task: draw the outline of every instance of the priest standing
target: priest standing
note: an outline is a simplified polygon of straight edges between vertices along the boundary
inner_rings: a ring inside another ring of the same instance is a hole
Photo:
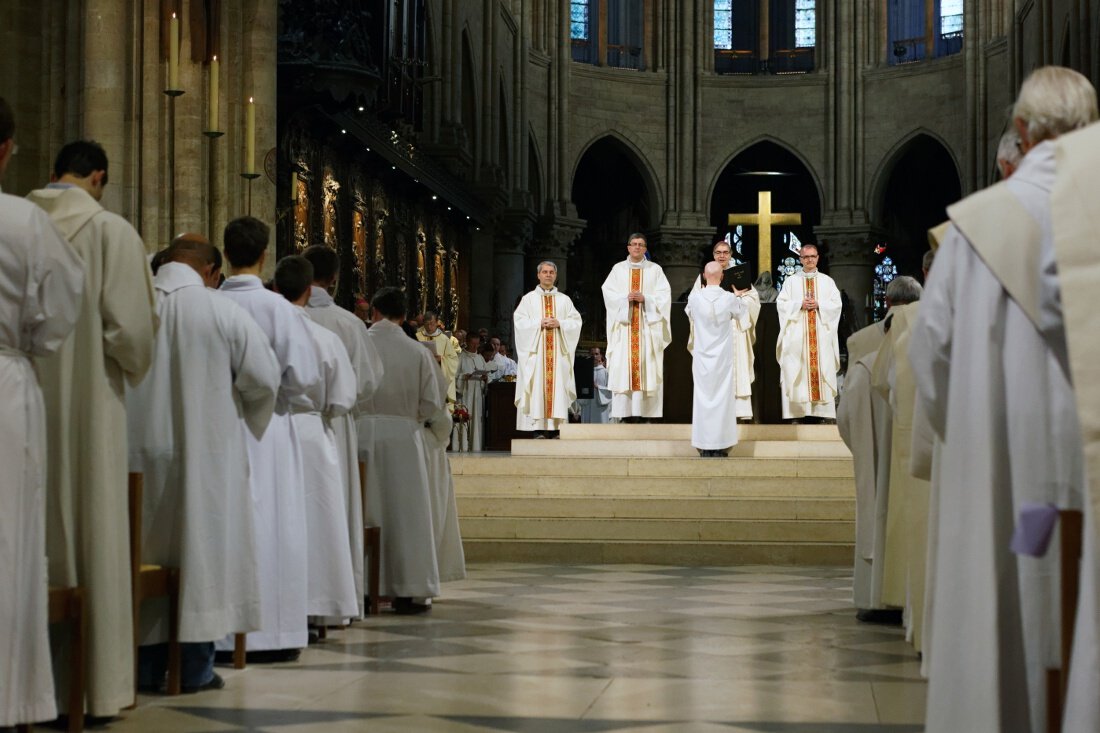
[[[45,419],[42,396],[30,358],[47,356],[59,349],[79,318],[85,277],[82,261],[38,207],[14,196],[0,194],[0,282],[7,283],[0,293],[0,463],[6,474],[0,486],[0,587],[0,629],[0,658],[7,661],[0,668],[0,728],[52,720],[56,715],[47,626],[48,612],[45,527],[47,454],[43,427]],[[14,150],[14,114],[4,99],[0,98],[0,177]]]
[[[290,399],[309,392],[321,378],[317,354],[304,314],[279,295],[266,289],[260,278],[270,237],[268,225],[247,215],[228,222],[224,232],[224,253],[232,272],[218,291],[245,309],[264,330],[280,364],[281,384],[273,418],[261,440],[246,434],[260,563],[259,567],[263,628],[247,635],[248,652],[264,652],[252,658],[275,662],[296,659],[300,649],[308,645],[306,556],[302,550],[306,542],[305,493],[300,441],[290,414]],[[232,650],[232,638],[218,643],[222,651]]]
[[[557,264],[546,260],[537,266],[538,286],[521,299],[513,318],[518,370],[516,392],[517,430],[535,432],[537,437],[557,437],[562,424],[568,421],[569,410],[576,398],[576,387],[573,369],[574,360],[583,320],[569,297],[556,288]]]
[[[731,325],[735,320],[746,326],[750,316],[748,306],[743,298],[747,291],[728,292],[722,288],[723,268],[718,261],[706,264],[703,275],[707,286],[691,293],[686,308],[694,333],[692,372],[694,385],[693,395],[692,444],[699,452],[701,457],[725,457],[738,440],[736,396],[730,385],[730,373],[735,368],[737,328]]]
[[[127,449],[125,384],[140,381],[152,362],[156,319],[151,275],[143,242],[130,223],[103,208],[99,202],[108,183],[108,160],[104,149],[94,142],[78,141],[64,145],[55,162],[51,183],[27,197],[46,211],[83,260],[86,274],[83,307],[77,326],[55,354],[36,363],[45,401],[49,462],[47,512],[47,551],[51,586],[84,586],[88,618],[86,668],[88,715],[111,717],[133,702],[134,668],[127,491]],[[55,644],[54,667],[59,699],[65,699],[70,664],[65,659],[69,644]]]
[[[761,309],[760,296],[756,288],[751,287],[739,296],[747,307],[748,319],[733,319],[732,325],[735,331],[734,340],[734,365],[731,373],[732,385],[736,400],[737,417],[751,420],[753,416],[752,403],[752,387],[755,377],[755,360],[754,355],[755,327]],[[714,259],[725,271],[734,267],[730,244],[724,239],[720,239],[712,248]],[[706,286],[702,274],[694,283],[692,292],[696,292]],[[694,332],[689,337],[689,351],[693,342]]]
[[[456,400],[456,374],[458,366],[458,351],[457,340],[450,334],[444,331],[441,324],[437,313],[428,310],[423,317],[423,324],[416,332],[417,341],[433,344],[435,348],[436,360],[442,367],[444,376],[447,381],[447,401],[449,406],[453,406]]]
[[[468,420],[465,425],[456,425],[453,450],[465,452],[482,451],[484,438],[485,391],[489,373],[497,371],[497,365],[489,361],[480,353],[482,346],[480,334],[472,333],[467,337],[466,348],[459,355],[458,368],[455,376],[461,401],[468,413]]]
[[[616,264],[602,286],[607,318],[607,349],[608,387],[612,393],[611,417],[630,422],[662,417],[663,411],[663,352],[671,341],[671,289],[661,267],[646,259],[647,243],[643,234],[633,233],[627,240],[628,259]]]
[[[928,731],[1041,731],[1046,729],[1046,668],[1059,666],[1058,553],[1052,548],[1042,557],[1016,556],[1009,549],[1017,508],[1024,503],[1052,504],[1061,509],[1082,509],[1086,482],[1078,399],[1067,368],[1077,348],[1066,340],[1060,280],[1073,275],[1057,266],[1050,196],[1056,180],[1055,138],[1097,120],[1097,95],[1087,78],[1070,69],[1042,66],[1025,79],[1012,113],[1025,155],[1013,176],[948,208],[951,221],[937,254],[910,337],[909,351],[919,399],[942,446],[937,467],[938,500],[935,535],[938,541],[928,654],[929,684],[926,723]],[[1069,710],[1075,710],[1073,676],[1083,669],[1075,656],[1071,671]],[[1084,306],[1093,314],[1091,270],[1085,270],[1088,296]],[[1090,724],[1066,725],[1062,730],[1096,730],[1095,716]],[[1096,688],[1090,687],[1084,704],[1096,712]],[[1095,575],[1085,574],[1083,587],[1095,593]],[[1096,233],[1086,225],[1083,234],[1091,244]],[[1081,401],[1083,415],[1093,407]],[[1082,211],[1067,212],[1076,220]]]
[[[345,479],[341,482],[346,491],[348,531],[357,598],[360,604],[360,616],[365,609],[361,606],[365,591],[364,574],[364,549],[362,492],[358,456],[358,438],[356,421],[383,376],[381,361],[369,340],[362,320],[351,312],[337,305],[330,293],[336,283],[339,273],[339,257],[335,250],[322,244],[306,248],[302,255],[314,266],[313,283],[306,313],[315,322],[335,333],[343,343],[355,372],[357,397],[355,409],[345,415],[330,418]]]
[[[817,270],[819,257],[818,248],[813,244],[804,244],[799,252],[803,270],[787,277],[776,302],[780,321],[780,330],[777,345],[777,357],[780,367],[784,419],[831,419],[836,417],[837,374],[839,369],[838,327],[842,308],[840,293],[832,279]]]
[[[182,642],[182,686],[185,691],[221,688],[224,682],[214,671],[214,642],[226,635],[260,628],[260,594],[251,493],[248,486],[249,462],[239,414],[251,435],[261,437],[272,416],[279,383],[279,366],[263,330],[237,304],[205,287],[205,280],[216,274],[216,249],[203,238],[178,239],[168,250],[155,278],[159,324],[153,365],[144,379],[127,393],[130,470],[144,473],[142,562],[180,568],[179,637]],[[138,689],[157,691],[163,686],[167,667],[168,602],[160,600],[142,604]]]

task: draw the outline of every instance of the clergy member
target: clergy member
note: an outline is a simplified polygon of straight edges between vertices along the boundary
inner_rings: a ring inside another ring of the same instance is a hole
[[[731,373],[737,412],[737,417],[751,420],[753,416],[752,403],[752,387],[755,377],[755,359],[754,354],[755,328],[760,310],[760,294],[753,286],[740,295],[748,310],[748,321],[733,318],[732,325],[736,332],[734,342],[734,367]],[[732,252],[729,244],[723,237],[713,247],[714,259],[725,271],[735,266],[732,260]],[[692,293],[705,287],[704,275],[700,275],[693,285]],[[689,350],[693,336],[689,336]]]
[[[85,588],[88,624],[86,664],[87,714],[110,718],[133,702],[134,666],[128,526],[125,384],[139,381],[152,363],[155,329],[154,293],[145,248],[140,236],[128,222],[103,208],[99,202],[108,181],[108,160],[104,149],[94,142],[78,141],[65,145],[57,156],[50,184],[27,197],[46,211],[83,260],[86,274],[83,307],[77,326],[54,356],[38,360],[37,369],[45,400],[49,463],[47,511],[47,550],[50,586]],[[67,644],[55,645],[54,667],[59,699],[65,699],[69,669]]]
[[[431,486],[427,471],[428,455],[421,426],[436,417],[447,401],[436,371],[439,367],[429,350],[408,338],[401,326],[406,314],[405,293],[395,287],[381,288],[372,299],[372,325],[367,334],[383,362],[383,378],[359,420],[360,456],[367,468],[366,523],[382,527],[380,594],[394,598],[394,611],[400,614],[423,613],[431,608],[427,601],[439,594],[439,564],[433,539]]]
[[[582,423],[605,424],[609,422],[610,415],[611,395],[607,387],[608,373],[600,347],[591,347],[589,351],[593,364],[593,398],[577,400],[580,407]]]
[[[281,382],[274,415],[261,440],[246,434],[260,563],[259,567],[263,629],[248,635],[247,647],[254,661],[285,661],[295,659],[308,642],[307,615],[306,541],[305,492],[300,440],[290,415],[291,400],[312,390],[322,378],[317,354],[305,314],[277,294],[266,289],[260,278],[269,242],[269,229],[265,223],[248,216],[230,220],[224,231],[224,253],[232,272],[218,291],[245,309],[265,332],[279,362]],[[232,638],[218,643],[222,651],[232,650]]]
[[[809,419],[817,421],[835,418],[835,404],[839,363],[838,328],[842,308],[840,293],[832,279],[818,271],[819,248],[813,244],[804,244],[800,252],[801,270],[786,278],[776,302],[780,321],[780,330],[777,343],[777,358],[780,363],[783,410],[784,419]]]
[[[453,336],[443,330],[438,314],[432,311],[426,311],[423,316],[423,325],[416,330],[416,338],[422,342],[435,344],[436,361],[442,365],[444,375],[447,380],[447,398],[448,404],[453,406],[456,399],[456,373],[458,365],[458,350],[457,343]]]
[[[0,193],[0,282],[12,284],[0,292],[0,422],[0,462],[6,474],[0,488],[0,586],[0,658],[8,661],[0,667],[0,728],[53,720],[56,712],[47,628],[48,602],[45,529],[47,453],[43,426],[45,419],[42,396],[30,358],[48,356],[58,350],[79,319],[85,276],[82,260],[39,208],[14,196]],[[15,116],[6,101],[0,97],[0,178],[14,151]]]
[[[464,425],[456,426],[453,449],[460,452],[481,451],[484,443],[485,385],[497,369],[497,365],[486,361],[486,355],[491,358],[491,354],[483,354],[479,333],[472,333],[467,337],[466,348],[460,353],[456,377],[459,398],[468,412],[468,420]]]
[[[349,544],[360,614],[365,610],[362,605],[365,593],[364,570],[364,529],[361,483],[358,456],[358,438],[356,421],[382,377],[382,366],[360,318],[336,304],[329,292],[335,287],[339,273],[339,258],[335,250],[326,246],[316,245],[306,249],[302,254],[314,267],[313,283],[306,313],[310,319],[335,333],[344,345],[355,373],[356,383],[356,404],[353,410],[341,416],[330,418],[345,479],[340,483],[347,491],[346,497]]]
[[[260,628],[260,593],[247,451],[240,417],[254,437],[262,435],[272,416],[279,383],[279,365],[262,329],[237,304],[204,286],[217,271],[214,247],[199,235],[176,239],[168,249],[155,279],[159,324],[152,368],[127,395],[130,469],[144,474],[142,562],[180,569],[178,617],[184,692],[223,688],[222,678],[214,672],[215,641],[227,635]],[[168,602],[160,600],[142,604],[138,689],[159,692],[167,674]]]
[[[1046,729],[1046,668],[1059,666],[1058,553],[1053,547],[1042,557],[1016,556],[1009,549],[1018,507],[1027,501],[1066,509],[1083,507],[1085,474],[1077,400],[1067,369],[1070,355],[1063,328],[1061,289],[1053,242],[1050,197],[1055,178],[1055,137],[1097,120],[1096,92],[1084,76],[1066,68],[1041,67],[1024,80],[1012,114],[1025,156],[1013,176],[947,209],[952,221],[937,253],[908,346],[919,398],[942,445],[938,473],[937,550],[929,657],[929,686],[926,722],[928,731],[1041,731]],[[1095,589],[1095,578],[1086,574],[1084,587]],[[1096,690],[1092,687],[1088,704],[1095,708]],[[1063,730],[1096,729],[1094,723]]]
[[[750,315],[745,291],[728,292],[722,288],[723,264],[713,260],[705,266],[703,275],[706,286],[689,294],[686,312],[692,324],[694,339],[692,347],[693,402],[692,443],[702,457],[725,457],[738,439],[736,394],[730,383],[731,373],[736,369],[737,341],[749,325]],[[736,327],[732,321],[741,321]]]
[[[607,316],[607,350],[608,386],[612,393],[612,416],[631,423],[663,415],[663,351],[671,341],[671,294],[670,287],[661,267],[646,258],[647,244],[645,236],[634,232],[627,240],[628,259],[616,264],[602,286]]]
[[[569,410],[576,398],[576,387],[573,370],[575,354],[581,331],[582,321],[570,298],[556,288],[557,264],[545,260],[537,266],[538,285],[521,299],[513,317],[518,370],[515,402],[517,409],[517,430],[536,432],[535,437],[557,437],[562,424],[568,421]]]

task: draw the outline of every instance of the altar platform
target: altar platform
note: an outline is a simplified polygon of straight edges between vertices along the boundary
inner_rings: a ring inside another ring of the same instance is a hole
[[[846,565],[852,562],[854,542],[854,485],[851,456],[833,425],[741,425],[741,439],[728,458],[699,458],[690,444],[690,424],[577,425],[566,425],[559,440],[513,440],[511,453],[450,454],[466,557],[478,561],[530,561],[560,563],[659,563],[706,566],[749,564],[808,565]]]

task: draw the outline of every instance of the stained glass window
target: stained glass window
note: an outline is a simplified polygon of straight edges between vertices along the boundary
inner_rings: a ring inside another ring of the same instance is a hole
[[[732,24],[733,6],[733,0],[715,0],[714,7],[714,48],[719,49],[733,49],[733,28]]]
[[[779,291],[782,287],[783,283],[787,277],[803,270],[799,260],[794,257],[785,257],[777,270],[774,286]]]
[[[941,35],[946,35],[954,33],[961,33],[964,29],[964,0],[941,0],[940,7],[940,31]]]
[[[590,4],[589,0],[571,0],[570,6],[571,38],[578,40],[589,40],[590,36]]]
[[[743,255],[743,226],[738,224],[731,233],[730,238],[732,246],[733,252],[736,253],[733,257],[734,264],[744,264]]]
[[[873,295],[874,303],[873,320],[877,321],[884,318],[887,310],[886,299],[886,290],[888,285],[897,275],[897,267],[889,256],[885,256],[875,268],[874,273]]]
[[[795,0],[795,47],[800,48],[812,48],[816,46],[816,0]],[[958,0],[960,4],[962,0]]]

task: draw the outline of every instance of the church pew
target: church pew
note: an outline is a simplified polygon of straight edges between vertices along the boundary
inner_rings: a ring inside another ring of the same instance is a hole
[[[179,568],[142,564],[143,477],[142,473],[129,473],[129,498],[133,624],[135,667],[135,683],[137,675],[141,605],[145,600],[166,597],[169,605],[169,640],[167,694],[178,695],[181,691],[181,661],[178,623],[179,585]]]

